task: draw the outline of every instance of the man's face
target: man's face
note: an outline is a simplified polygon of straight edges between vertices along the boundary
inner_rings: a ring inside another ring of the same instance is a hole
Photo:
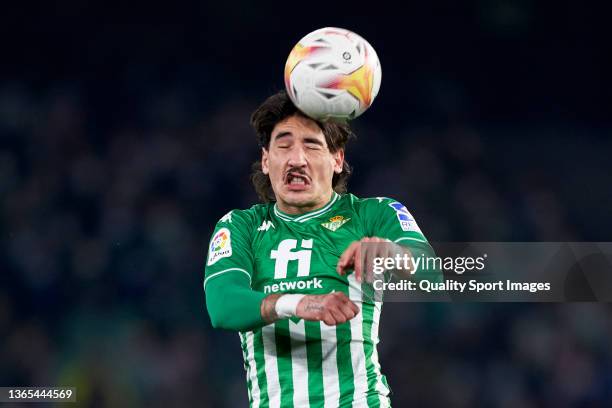
[[[269,149],[262,149],[262,171],[269,176],[280,209],[286,212],[296,214],[313,210],[325,205],[331,197],[333,175],[342,171],[344,153],[342,148],[335,153],[331,153],[327,145],[324,134],[315,121],[294,114],[276,125],[272,131]]]

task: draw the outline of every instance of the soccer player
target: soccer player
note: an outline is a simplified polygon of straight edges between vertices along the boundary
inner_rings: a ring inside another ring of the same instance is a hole
[[[252,181],[263,203],[246,210],[232,210],[218,221],[210,242],[204,281],[207,307],[213,327],[239,332],[245,365],[250,407],[390,407],[390,389],[379,365],[377,349],[381,302],[363,296],[361,284],[366,274],[362,262],[365,255],[363,242],[389,242],[383,246],[411,256],[432,255],[432,249],[409,212],[403,205],[392,199],[379,197],[362,199],[346,192],[346,182],[351,170],[344,158],[345,146],[352,134],[347,124],[313,121],[298,110],[283,91],[268,98],[252,115],[251,122],[257,134],[261,148],[261,161],[255,163]]]

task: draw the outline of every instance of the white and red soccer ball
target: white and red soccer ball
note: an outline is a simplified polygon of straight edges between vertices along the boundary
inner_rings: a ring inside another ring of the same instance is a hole
[[[286,62],[284,79],[287,92],[294,104],[304,113],[317,120],[350,120],[360,115],[371,106],[380,88],[382,73],[378,57],[372,46],[360,36],[346,29],[328,27],[316,30],[302,38],[291,52]]]

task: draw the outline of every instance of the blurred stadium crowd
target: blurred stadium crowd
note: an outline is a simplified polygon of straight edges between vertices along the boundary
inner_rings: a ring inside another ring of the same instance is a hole
[[[247,119],[256,102],[233,99],[205,115],[185,117],[187,101],[178,93],[157,100],[150,114],[158,122],[146,127],[124,125],[98,132],[78,88],[57,88],[40,96],[17,83],[0,86],[0,129],[3,137],[0,153],[1,232],[0,273],[0,385],[72,385],[78,387],[78,400],[85,406],[245,406],[246,394],[237,335],[211,331],[201,289],[203,264],[211,227],[228,209],[249,207],[256,199],[248,181],[249,166],[258,153]],[[380,354],[398,406],[591,407],[612,401],[612,308],[599,304],[548,305],[542,304],[388,304],[383,315]],[[577,226],[563,202],[563,180],[557,183],[545,173],[546,139],[539,145],[528,137],[511,135],[460,125],[403,129],[399,135],[384,135],[381,129],[368,128],[356,121],[357,140],[347,151],[355,170],[350,190],[361,196],[391,196],[407,203],[432,241],[581,240],[586,233]],[[525,153],[519,168],[496,152],[522,149],[521,143],[530,145],[531,161]]]
[[[610,45],[591,20],[596,13],[574,3],[555,2],[554,7],[566,19],[546,20],[551,9],[529,1],[494,1],[467,7],[451,1],[446,13],[422,4],[411,11],[379,19],[346,17],[341,5],[335,6],[343,18],[319,23],[303,15],[269,21],[272,6],[197,1],[198,14],[147,4],[148,11],[181,18],[179,25],[93,24],[100,14],[90,10],[91,21],[71,16],[89,10],[90,3],[66,2],[40,17],[2,10],[0,33],[11,39],[3,50],[0,83],[0,386],[76,386],[79,407],[241,407],[248,401],[238,335],[212,330],[204,305],[202,275],[208,241],[215,222],[231,208],[245,208],[257,202],[247,176],[259,150],[247,121],[251,112],[281,79],[282,63],[294,41],[312,29],[332,24],[356,29],[377,48],[384,71],[381,92],[371,111],[354,122],[357,140],[348,147],[347,157],[355,170],[348,189],[358,196],[394,196],[410,209],[430,241],[610,241],[611,221],[609,94],[600,80],[610,74],[601,63]],[[395,407],[612,407],[612,308],[606,304],[387,304],[382,315],[380,353],[382,367],[394,392],[392,400]],[[217,15],[233,16],[232,26]],[[268,40],[253,47],[254,37]]]

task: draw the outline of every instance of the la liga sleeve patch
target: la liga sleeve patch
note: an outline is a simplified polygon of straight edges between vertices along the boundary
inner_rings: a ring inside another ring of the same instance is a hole
[[[396,201],[389,204],[389,206],[395,210],[397,218],[399,222],[401,229],[406,232],[411,231],[422,233],[414,218],[404,205]]]
[[[207,265],[210,266],[217,262],[220,259],[232,256],[231,235],[230,230],[226,228],[220,228],[215,234],[211,240],[209,247],[209,249]]]

